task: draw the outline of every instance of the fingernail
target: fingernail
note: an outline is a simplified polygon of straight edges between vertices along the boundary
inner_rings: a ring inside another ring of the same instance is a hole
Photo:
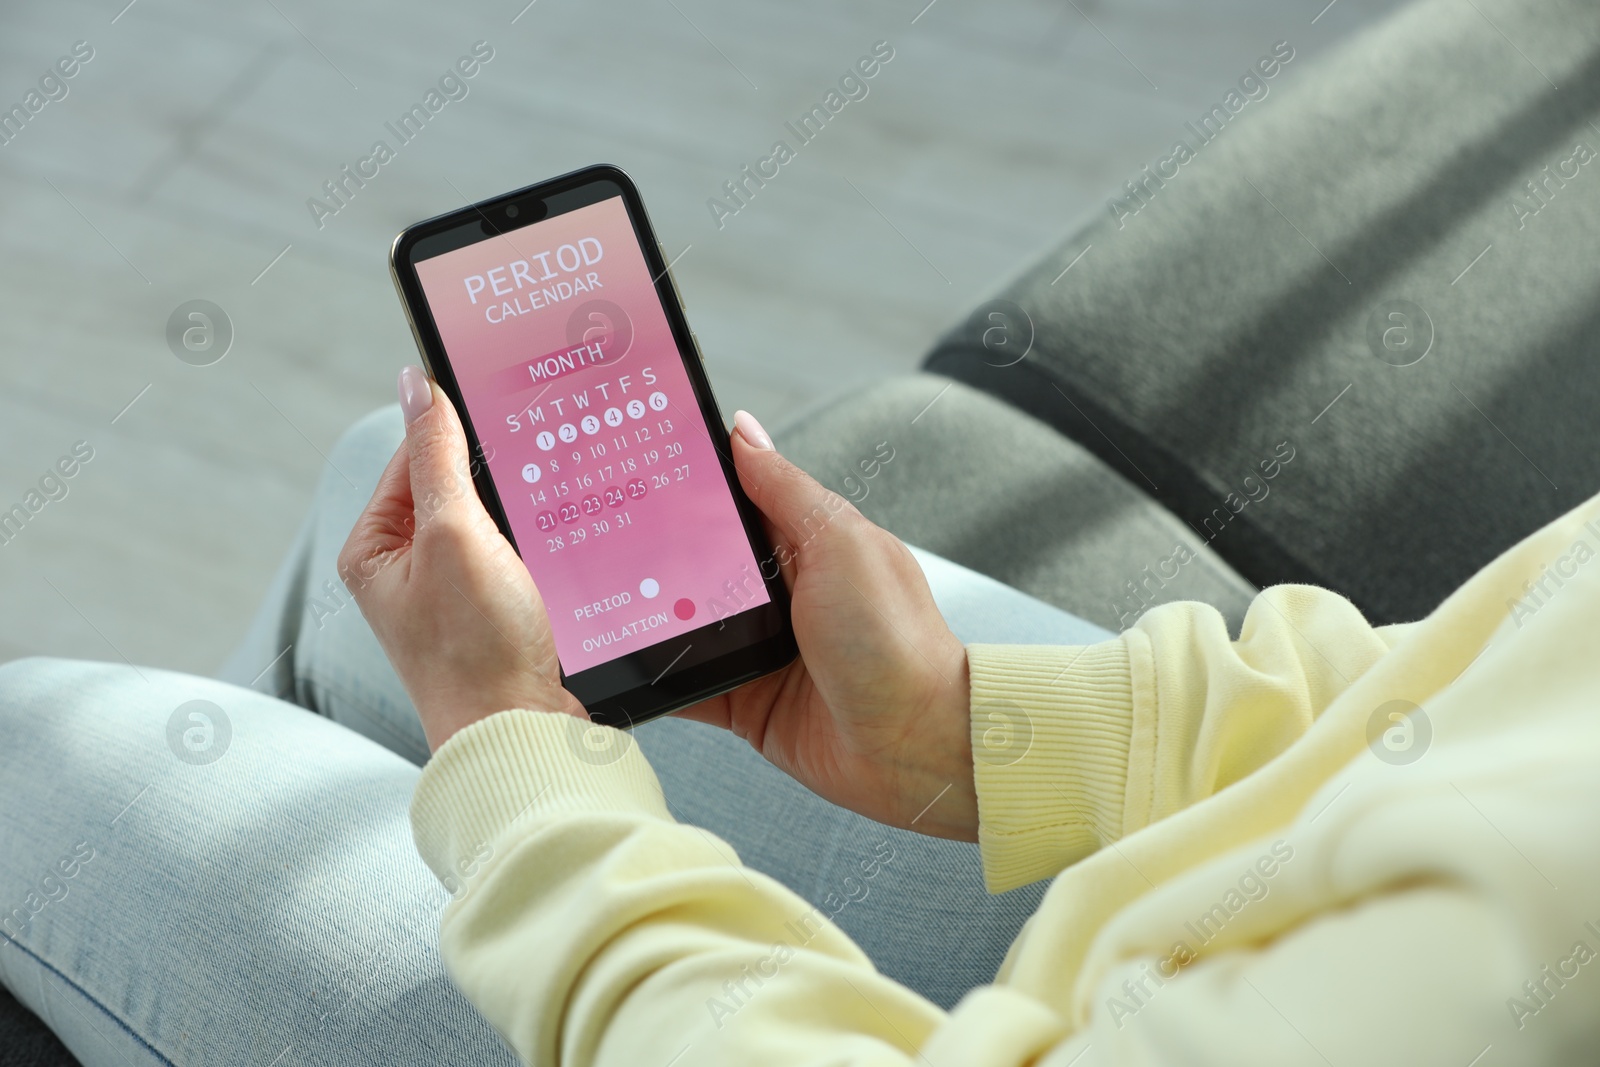
[[[422,368],[414,365],[408,365],[401,370],[398,381],[398,393],[404,416],[405,422],[408,426],[431,407],[433,399],[431,387]]]
[[[773,450],[774,446],[772,440],[754,416],[743,410],[737,410],[734,419],[736,429],[747,442],[757,448],[765,450]]]

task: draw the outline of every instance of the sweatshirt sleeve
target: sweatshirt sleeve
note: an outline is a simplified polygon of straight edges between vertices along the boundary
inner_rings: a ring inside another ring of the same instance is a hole
[[[1263,591],[1252,604],[1235,641],[1216,609],[1198,603],[1172,603],[1152,609],[1134,626],[1114,639],[1089,647],[970,645],[972,740],[980,819],[980,842],[987,886],[996,893],[1052,876],[1085,856],[1246,776],[1284,750],[1339,695],[1401,638],[1408,627],[1373,628],[1345,598],[1321,588],[1287,585]]]
[[[454,981],[525,1063],[591,1065],[848,1063],[854,1065],[911,1065],[920,1054],[950,1041],[975,1052],[971,1067],[1029,1064],[1066,1035],[1061,1019],[1031,998],[1009,991],[986,991],[982,1017],[942,1036],[951,1019],[939,1007],[875,971],[865,954],[815,907],[761,873],[745,868],[729,846],[703,830],[673,821],[652,770],[636,746],[605,763],[583,742],[590,725],[565,715],[513,709],[460,730],[426,765],[412,804],[413,830],[420,853],[454,896],[441,921],[442,957]]]

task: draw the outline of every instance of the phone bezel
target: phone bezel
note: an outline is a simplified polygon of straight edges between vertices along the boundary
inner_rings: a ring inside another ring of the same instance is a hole
[[[798,654],[790,621],[788,595],[757,510],[740,487],[726,438],[717,439],[724,423],[673,278],[634,182],[619,167],[599,163],[419,222],[398,234],[390,251],[391,273],[426,369],[455,406],[467,435],[473,480],[484,505],[514,549],[517,544],[414,264],[454,249],[517,230],[615,196],[622,199],[705,424],[758,565],[769,603],[738,613],[575,674],[562,673],[562,683],[583,703],[594,721],[625,728],[731,690],[791,663]],[[695,643],[702,644],[702,654],[689,657]],[[515,207],[515,222],[506,210]]]

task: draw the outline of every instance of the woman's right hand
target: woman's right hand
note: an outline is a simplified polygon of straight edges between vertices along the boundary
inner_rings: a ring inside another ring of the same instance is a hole
[[[883,823],[945,838],[977,840],[977,812],[970,733],[968,669],[965,650],[941,617],[919,565],[904,544],[780,455],[754,418],[739,411],[730,443],[741,484],[763,515],[792,601],[792,620],[801,655],[786,668],[677,714],[726,728],[749,741],[768,760],[825,799]]]

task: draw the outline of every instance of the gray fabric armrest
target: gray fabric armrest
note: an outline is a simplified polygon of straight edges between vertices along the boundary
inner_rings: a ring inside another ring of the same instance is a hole
[[[1254,590],[1210,551],[1199,537],[1084,449],[1010,406],[967,387],[929,374],[890,379],[825,407],[774,433],[775,440],[788,456],[830,488],[855,501],[864,514],[906,540],[1113,630],[1124,628],[1151,604],[1183,599],[1212,603],[1237,627]]]

